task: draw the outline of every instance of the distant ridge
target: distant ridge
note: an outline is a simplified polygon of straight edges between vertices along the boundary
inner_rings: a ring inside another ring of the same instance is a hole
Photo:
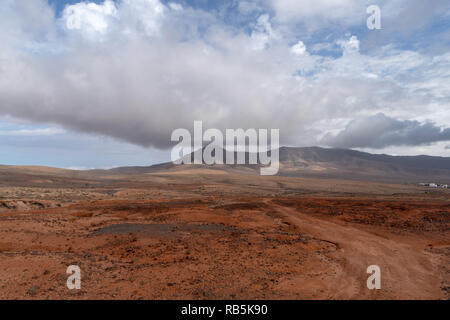
[[[371,161],[376,161],[403,166],[407,166],[412,168],[433,169],[443,169],[450,170],[450,157],[440,157],[423,155],[413,156],[395,156],[383,154],[372,154],[355,150],[343,149],[329,149],[317,147],[291,148],[293,147],[282,147],[280,150],[280,161],[285,162],[296,157],[314,162],[345,162],[351,159],[349,158]]]
[[[286,176],[309,177],[314,176],[328,178],[337,178],[362,180],[366,179],[378,181],[409,182],[435,181],[442,183],[450,183],[450,157],[438,157],[422,155],[418,156],[395,156],[380,154],[372,154],[353,150],[341,149],[330,149],[318,147],[281,147],[279,151],[280,157],[280,168],[279,175]],[[170,162],[146,167],[121,167],[108,170],[112,173],[133,174],[153,173],[165,171],[177,171],[207,166],[208,165],[176,165]],[[247,174],[251,173],[258,174],[259,165],[215,165],[207,167],[216,170],[224,170],[230,172]],[[244,157],[248,159],[248,152]],[[253,171],[248,170],[253,167]]]
[[[399,183],[431,183],[450,184],[450,157],[416,156],[397,156],[383,155],[343,149],[329,149],[317,147],[281,147],[279,151],[280,161],[280,167],[278,175],[283,176],[316,178],[330,178],[350,180],[371,181]],[[149,166],[120,167],[107,170],[94,170],[82,171],[33,166],[0,166],[0,185],[32,184],[39,184],[43,181],[50,181],[53,186],[63,185],[68,178],[75,185],[82,185],[89,184],[92,179],[113,180],[120,178],[126,179],[126,175],[163,174],[189,174],[220,173],[247,175],[260,175],[260,165],[217,165],[195,164],[178,165],[168,162]],[[193,154],[186,156],[192,158]],[[249,157],[247,152],[245,159]]]

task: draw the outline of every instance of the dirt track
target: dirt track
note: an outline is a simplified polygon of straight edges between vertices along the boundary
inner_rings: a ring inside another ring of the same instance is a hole
[[[329,292],[335,292],[332,298],[349,299],[356,297],[363,298],[371,298],[375,297],[409,299],[437,299],[442,298],[441,281],[436,275],[440,273],[443,266],[435,265],[427,254],[423,252],[426,243],[412,237],[397,237],[391,234],[389,238],[382,234],[367,230],[311,217],[301,213],[291,208],[281,207],[277,209],[287,220],[298,228],[300,232],[309,234],[317,238],[335,243],[340,248],[332,255],[337,261],[341,261],[336,271],[336,275],[327,275],[318,286],[325,285]],[[370,265],[378,265],[382,271],[382,292],[365,290],[361,285],[368,277],[362,271]]]

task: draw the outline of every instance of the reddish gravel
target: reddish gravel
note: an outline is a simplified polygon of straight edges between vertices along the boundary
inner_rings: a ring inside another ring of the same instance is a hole
[[[413,200],[408,197],[369,197],[365,196],[275,197],[238,196],[231,194],[219,197],[208,196],[153,200],[120,199],[84,201],[58,207],[33,208],[27,211],[10,210],[0,214],[0,299],[448,299],[450,281],[449,268],[450,262],[449,201],[424,198]],[[373,264],[379,265],[382,272],[382,290],[368,290],[366,286],[366,268]],[[77,264],[82,270],[82,290],[71,290],[66,288],[66,267]]]

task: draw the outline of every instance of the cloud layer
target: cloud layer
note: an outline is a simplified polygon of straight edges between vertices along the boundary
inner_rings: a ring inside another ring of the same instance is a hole
[[[388,117],[381,113],[376,115],[363,118],[351,121],[344,130],[335,135],[328,134],[322,139],[322,143],[329,146],[341,148],[372,148],[379,149],[390,146],[408,146],[427,145],[436,142],[450,140],[450,128],[442,129],[434,124],[430,123],[421,124],[420,122],[407,120],[401,121]]]
[[[447,130],[440,131],[439,127],[449,123],[450,80],[450,55],[448,51],[437,54],[385,45],[364,53],[363,41],[353,33],[319,39],[310,34],[329,27],[329,21],[341,21],[344,26],[360,25],[364,30],[366,14],[363,2],[351,0],[342,1],[320,0],[309,6],[307,1],[265,1],[261,6],[258,2],[240,1],[238,8],[246,21],[244,26],[224,20],[221,13],[174,3],[162,3],[158,0],[134,0],[106,1],[100,4],[82,2],[66,7],[60,15],[55,14],[46,1],[7,0],[0,10],[0,113],[40,123],[53,123],[75,131],[103,135],[143,146],[166,148],[171,145],[171,131],[177,128],[192,128],[193,120],[203,120],[206,127],[227,128],[280,128],[282,143],[300,145],[305,136],[314,132],[309,141],[343,147],[381,147],[399,144],[415,145],[450,139]],[[404,1],[392,1],[385,5],[389,16],[401,15]],[[372,120],[389,129],[390,135],[380,138],[379,127],[363,130]],[[310,22],[311,30],[304,32],[293,26]],[[320,54],[312,48],[333,49],[337,54]]]

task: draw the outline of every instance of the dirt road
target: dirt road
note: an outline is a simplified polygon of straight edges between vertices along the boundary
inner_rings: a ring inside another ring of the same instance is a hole
[[[320,286],[326,287],[328,292],[332,292],[331,297],[339,299],[363,298],[404,299],[439,299],[443,297],[440,288],[442,277],[442,265],[437,264],[431,253],[427,251],[427,241],[419,237],[388,235],[352,226],[347,223],[332,221],[327,221],[304,214],[292,208],[277,206],[276,209],[288,223],[292,224],[301,232],[309,235],[317,239],[328,241],[337,245],[337,250],[331,255],[340,263],[333,268],[333,272],[323,276]],[[382,290],[368,290],[366,286],[366,280],[369,276],[366,272],[367,267],[371,265],[377,265],[381,268],[382,282]]]

